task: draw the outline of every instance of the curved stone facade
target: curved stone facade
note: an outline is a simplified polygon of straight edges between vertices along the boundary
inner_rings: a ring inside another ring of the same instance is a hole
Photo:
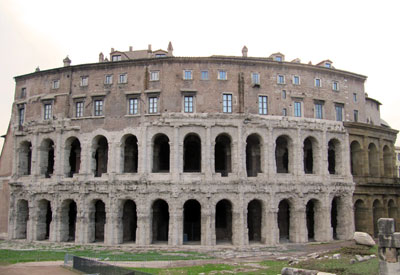
[[[109,244],[131,243],[138,245],[165,244],[172,245],[195,244],[207,246],[222,244],[245,246],[255,243],[272,245],[283,241],[302,242],[352,238],[354,229],[353,194],[355,187],[352,174],[349,132],[342,121],[356,121],[359,126],[368,121],[365,109],[364,76],[334,69],[324,63],[316,66],[277,60],[275,55],[269,58],[229,57],[185,58],[171,56],[169,48],[169,57],[132,59],[73,66],[69,66],[16,77],[16,94],[11,125],[14,149],[10,204],[9,238],[25,238],[29,240],[73,241],[77,243],[102,242]],[[113,50],[111,60],[118,53]]]

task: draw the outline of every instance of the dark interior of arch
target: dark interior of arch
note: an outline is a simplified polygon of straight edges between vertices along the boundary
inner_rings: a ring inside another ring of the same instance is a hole
[[[373,215],[374,233],[374,237],[378,237],[378,221],[379,219],[384,217],[385,215],[385,213],[384,208],[382,204],[379,200],[375,200],[373,204]]]
[[[72,200],[69,204],[68,208],[68,241],[74,241],[75,239],[76,225],[77,207],[76,203],[73,201]]]
[[[98,242],[103,242],[104,240],[105,223],[106,219],[105,204],[100,200],[98,200],[95,204],[95,241]]]
[[[283,241],[287,241],[289,240],[290,220],[290,208],[289,204],[287,200],[284,200],[279,203],[278,212],[278,220],[279,238],[281,242]]]
[[[138,151],[137,138],[134,136],[130,136],[126,138],[124,146],[124,173],[137,173],[138,161]]]
[[[126,242],[136,241],[137,218],[136,205],[132,200],[131,200],[129,200],[125,202],[123,209],[122,224],[123,222],[123,241]]]
[[[95,171],[95,177],[101,177],[102,173],[107,173],[108,157],[108,144],[107,139],[103,136],[98,139],[95,154],[95,160],[96,164]]]
[[[168,241],[169,229],[169,208],[167,203],[163,200],[158,200],[154,202],[152,212],[153,210],[152,225],[153,243],[156,242],[164,242]]]
[[[69,164],[70,168],[69,177],[72,177],[75,173],[79,173],[80,168],[81,156],[81,146],[79,140],[75,138],[73,142],[71,144],[69,159]]]
[[[226,241],[231,242],[232,240],[232,207],[230,202],[226,200],[222,200],[217,203],[216,208],[215,224],[216,236],[216,241]]]
[[[220,135],[216,138],[215,149],[215,172],[217,173],[221,173],[221,176],[225,177],[226,176],[231,172],[231,142],[229,138],[225,135]]]
[[[369,211],[362,200],[358,200],[355,202],[354,209],[355,229],[355,231],[364,232],[368,232],[367,225],[367,223],[369,215]]]
[[[31,173],[31,168],[32,150],[32,146],[31,142],[23,142],[21,145],[20,153],[19,158],[19,164],[20,174],[23,175],[30,175]]]
[[[331,211],[331,225],[333,232],[333,239],[337,240],[337,233],[338,219],[337,214],[338,216],[338,198],[336,197],[332,200]]]
[[[249,241],[254,241],[259,242],[261,241],[262,211],[262,207],[260,201],[256,200],[252,200],[248,205],[247,221],[248,229],[248,233]]]
[[[26,239],[27,237],[27,225],[29,218],[29,212],[28,201],[24,200],[19,200],[17,206],[17,217],[16,234],[16,238],[19,239]]]
[[[355,141],[353,141],[350,146],[350,150],[351,166],[351,171],[352,175],[360,176],[361,174],[361,163],[362,165],[361,156],[361,148],[359,143]]]
[[[308,138],[306,139],[305,139],[303,147],[304,165],[304,173],[307,174],[312,174],[313,172],[313,148],[311,140]]]
[[[45,171],[45,176],[46,178],[50,178],[54,171],[54,143],[52,140],[48,140],[48,141],[46,144],[46,148],[45,148],[47,156],[47,163]]]
[[[262,172],[261,171],[261,153],[260,142],[259,138],[255,135],[251,135],[247,138],[246,147],[246,164],[247,176],[250,177],[256,177],[258,173]]]
[[[306,221],[308,234],[308,238],[309,240],[313,240],[315,236],[315,232],[314,228],[315,220],[314,213],[315,215],[315,204],[312,200],[308,202],[306,206]]]
[[[201,239],[201,207],[199,202],[195,200],[188,200],[184,205],[184,230],[183,235],[184,233],[183,241],[190,241],[188,242],[195,241],[200,241]]]
[[[334,141],[330,140],[328,144],[328,168],[329,174],[336,174],[336,149]]]
[[[276,141],[275,157],[277,173],[288,173],[289,171],[289,155],[287,138],[280,136]]]
[[[184,164],[184,172],[201,172],[201,145],[200,138],[196,135],[189,135],[185,137],[184,144],[184,160],[183,158]]]
[[[153,172],[169,172],[170,168],[170,151],[169,140],[167,136],[163,135],[159,135],[154,139],[153,152]]]

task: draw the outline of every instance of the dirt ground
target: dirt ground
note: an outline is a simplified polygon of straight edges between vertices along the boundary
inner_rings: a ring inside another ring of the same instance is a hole
[[[26,264],[25,262],[24,264],[17,264],[5,266],[0,266],[0,274],[3,275],[42,275],[46,274],[63,275],[76,275],[79,273],[76,273],[59,266],[45,266],[35,265],[35,266]]]

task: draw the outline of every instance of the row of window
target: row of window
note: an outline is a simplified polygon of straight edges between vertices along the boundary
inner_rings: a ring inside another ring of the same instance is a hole
[[[135,115],[139,114],[139,97],[128,97],[127,102],[127,115]],[[183,111],[186,113],[195,113],[195,95],[184,95],[183,100]],[[148,114],[159,114],[159,95],[148,96]],[[233,111],[232,94],[224,93],[222,96],[222,109],[223,113],[232,113]],[[258,95],[258,113],[261,115],[268,115],[268,96],[262,95]],[[93,100],[93,116],[104,116],[104,98],[97,98]],[[320,119],[324,119],[324,101],[315,101],[314,106],[314,110],[315,118]],[[75,117],[79,118],[84,116],[84,99],[78,100],[75,101]],[[52,119],[52,108],[53,102],[46,102],[43,106],[44,110],[43,115],[43,120],[48,120]],[[303,117],[303,101],[296,100],[294,103],[293,113],[295,117]],[[335,119],[338,121],[343,121],[343,117],[344,105],[336,103],[335,106]],[[24,122],[25,112],[25,105],[23,104],[18,106],[18,123],[22,126]],[[358,123],[358,110],[353,110],[353,120]],[[288,114],[287,108],[282,108],[282,116],[287,116]]]

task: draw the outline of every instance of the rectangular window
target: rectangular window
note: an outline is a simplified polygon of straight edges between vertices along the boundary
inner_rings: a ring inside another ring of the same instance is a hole
[[[285,108],[282,109],[282,114],[283,116],[287,116],[287,109]]]
[[[120,74],[119,77],[119,82],[120,84],[124,84],[127,83],[127,74]]]
[[[357,93],[353,93],[353,101],[356,102],[357,102]]]
[[[112,75],[107,75],[105,76],[105,80],[104,84],[109,85],[113,84],[112,83],[113,78]]]
[[[335,107],[336,117],[336,121],[343,121],[343,106],[341,105],[336,105]]]
[[[339,91],[339,83],[336,81],[335,80],[332,84],[332,89],[335,91]]]
[[[294,113],[295,117],[301,117],[302,115],[301,106],[301,102],[296,102],[298,101],[294,102]]]
[[[52,117],[52,105],[51,103],[47,103],[45,104],[44,105],[44,120],[50,120]]]
[[[158,112],[158,97],[150,97],[148,98],[149,106],[149,114],[154,114]]]
[[[320,119],[324,118],[323,117],[323,104],[321,103],[315,103],[315,118]]]
[[[128,113],[129,115],[133,115],[138,114],[138,98],[129,98],[128,103]]]
[[[121,61],[121,55],[115,55],[113,56],[112,57],[112,61]]]
[[[280,84],[285,84],[285,79],[284,75],[278,75],[277,78],[277,83]]]
[[[187,113],[193,113],[193,96],[184,96],[184,112]]]
[[[357,122],[358,122],[358,110],[354,110],[354,114],[353,112],[354,116],[354,121]]]
[[[396,156],[398,156],[398,161],[400,161],[400,153]]]
[[[84,102],[82,101],[78,101],[80,102],[76,102],[76,117],[83,117],[84,106]]]
[[[208,71],[201,71],[201,80],[208,80],[209,78],[209,76]]]
[[[268,97],[266,96],[259,96],[259,114],[266,115],[267,115],[268,111]]]
[[[150,71],[150,81],[159,81],[159,71]]]
[[[25,108],[24,105],[20,105],[22,106],[19,106],[18,111],[18,125],[21,126],[23,125],[24,121],[25,112]]]
[[[26,88],[24,87],[25,88],[21,88],[20,98],[25,98],[26,96]]]
[[[227,80],[227,75],[226,71],[223,70],[219,70],[218,73],[218,80]]]
[[[103,116],[103,101],[102,99],[98,99],[94,101],[94,116]]]
[[[287,90],[282,90],[282,99],[286,99],[287,94],[286,91]]]
[[[253,73],[251,74],[252,80],[252,84],[256,84],[259,85],[260,83],[260,77],[259,73]]]
[[[88,86],[88,76],[81,76],[81,79],[80,86],[85,87],[83,86]]]
[[[315,80],[315,87],[321,87],[321,79],[317,78]]]
[[[275,56],[275,61],[282,62],[282,56]]]
[[[223,94],[223,112],[226,113],[232,113],[232,94]]]
[[[293,84],[296,85],[300,85],[300,77],[295,75],[294,77],[293,75]]]
[[[190,70],[184,70],[183,75],[183,79],[186,80],[192,80],[192,71]]]
[[[52,89],[58,89],[59,87],[60,81],[58,80],[53,80],[52,83]]]

